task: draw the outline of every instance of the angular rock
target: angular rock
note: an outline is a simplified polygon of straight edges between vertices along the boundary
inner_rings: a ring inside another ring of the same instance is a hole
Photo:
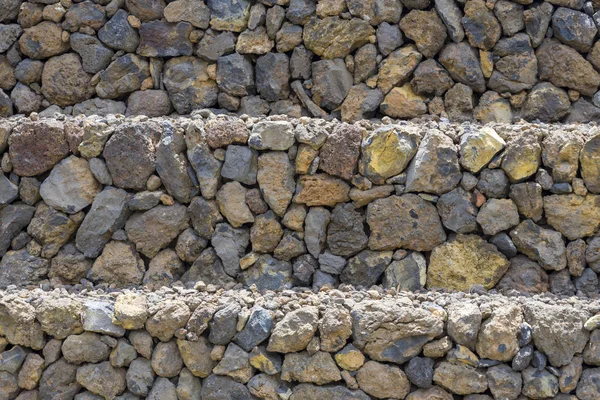
[[[597,34],[598,30],[592,18],[583,12],[573,10],[569,8],[559,7],[554,13],[552,17],[552,28],[555,36],[562,42],[580,52],[587,53],[591,47]]]
[[[113,241],[106,244],[100,256],[96,259],[90,272],[88,278],[94,281],[120,286],[124,286],[134,284],[141,284],[145,269],[144,263],[131,244]]]
[[[164,10],[164,17],[169,22],[178,22],[183,21],[191,23],[195,27],[202,29],[206,29],[209,27],[210,17],[210,10],[204,2],[188,0],[178,0],[168,4]]]
[[[470,87],[477,93],[483,93],[486,89],[485,81],[478,57],[474,50],[465,42],[448,44],[441,50],[439,57],[439,61],[448,71],[454,80]]]
[[[235,53],[230,55],[220,57],[217,62],[217,72],[216,79],[219,89],[233,96],[245,96],[253,94],[255,89],[254,78],[254,72],[252,63],[248,56]]]
[[[156,162],[155,147],[161,135],[158,125],[124,124],[119,126],[115,132],[110,138],[104,148],[103,155],[113,180],[115,186],[125,189],[143,190],[146,186],[146,181],[155,170]],[[127,157],[123,156],[127,153]]]
[[[130,13],[137,17],[140,21],[145,22],[152,20],[159,19],[163,18],[163,13],[165,6],[165,2],[162,0],[154,1],[144,0],[140,1],[132,0],[126,0],[125,4]]]
[[[418,51],[427,58],[431,58],[435,56],[443,46],[447,36],[446,28],[435,10],[427,11],[413,10],[403,17],[400,23],[400,27],[406,36],[410,39],[415,41]]]
[[[525,320],[530,324],[533,329],[533,340],[536,347],[547,355],[549,361],[553,366],[558,367],[566,365],[570,363],[575,353],[581,352],[589,338],[589,333],[582,327],[588,315],[585,311],[563,306],[553,305],[548,305],[540,303],[533,303],[524,306],[524,310]],[[558,324],[550,322],[557,318],[562,322]]]
[[[217,84],[208,74],[208,63],[193,57],[188,57],[184,56],[170,59],[165,63],[163,80],[172,103],[177,112],[181,114],[188,114],[197,109],[210,107],[216,104],[218,91]]]
[[[98,32],[98,38],[109,47],[116,50],[122,50],[128,53],[135,52],[139,44],[139,36],[137,32],[129,23],[127,19],[128,15],[126,11],[120,8],[112,17]]]
[[[83,71],[93,74],[101,71],[109,65],[114,54],[114,52],[105,46],[96,38],[92,36],[76,33],[71,35],[70,40],[71,48],[77,52],[82,59]]]
[[[462,176],[458,162],[458,155],[452,140],[440,131],[434,130],[429,130],[423,139],[415,156],[406,170],[407,175],[406,190],[439,194],[443,194],[451,190],[458,185]],[[439,172],[444,171],[443,180]]]
[[[35,214],[28,227],[27,232],[41,247],[41,251],[40,255],[45,258],[50,258],[54,257],[62,246],[68,242],[70,238],[77,230],[83,218],[83,213],[78,213],[72,216],[68,216],[51,208],[43,202],[40,202],[38,206]]]
[[[42,184],[40,188],[40,194],[46,203],[55,208],[70,214],[75,214],[92,203],[93,199],[101,190],[101,186],[95,179],[89,169],[89,165],[86,160],[72,156],[60,162],[52,171],[49,176]]]
[[[410,77],[422,58],[422,54],[418,52],[416,46],[411,44],[401,48],[391,53],[387,58],[383,60],[379,68],[379,72],[377,84],[378,88],[385,94],[386,94],[395,87],[401,86],[408,81]]]
[[[448,72],[435,60],[429,59],[420,63],[414,71],[413,78],[411,82],[414,92],[418,94],[434,94],[437,96],[441,96],[454,85],[454,83]]]
[[[403,248],[418,251],[429,251],[447,239],[435,207],[418,196],[413,194],[406,194],[401,196],[391,196],[387,198],[376,200],[368,205],[366,218],[371,230],[371,235],[369,239],[369,248],[373,250],[392,250],[398,248]]]
[[[293,196],[295,187],[294,174],[294,168],[285,152],[271,152],[260,155],[258,159],[258,169],[257,180],[265,201],[276,214],[281,217],[284,215]],[[296,198],[295,202],[301,203]]]
[[[346,257],[354,255],[366,247],[368,238],[364,231],[364,216],[355,210],[354,206],[350,204],[340,205],[335,207],[331,215],[331,221],[328,226],[327,235],[327,242],[330,249],[333,254]]]
[[[383,100],[383,95],[379,89],[369,89],[367,85],[363,84],[359,84],[351,87],[346,98],[341,106],[342,121],[350,123],[373,117],[379,106]]]
[[[100,80],[96,87],[96,92],[98,96],[102,98],[115,99],[134,91],[139,90],[142,86],[142,82],[150,76],[150,72],[149,63],[144,59],[134,54],[127,54],[118,58],[109,65],[105,70],[100,73]]]
[[[567,94],[564,90],[560,89],[548,82],[542,82],[537,84],[527,96],[523,105],[523,117],[527,120],[539,120],[545,122],[555,122],[559,120],[569,113],[570,109],[570,102]]]
[[[186,207],[179,204],[171,206],[157,206],[150,210],[143,213],[136,213],[126,222],[125,229],[129,239],[136,245],[136,249],[149,258],[155,257],[161,249],[165,247],[170,243],[183,231],[189,227],[189,220]]]
[[[466,128],[462,135],[460,143],[460,163],[464,168],[473,173],[477,173],[489,163],[497,153],[499,153],[505,146],[505,142],[492,128],[485,127],[475,130]]]
[[[519,216],[517,207],[513,201],[508,199],[491,199],[482,205],[477,216],[477,221],[486,235],[493,235],[513,227],[519,224]]]
[[[33,216],[36,209],[34,207],[23,204],[15,204],[13,205],[7,205],[0,209],[0,229],[3,233],[2,237],[0,237],[0,256],[3,256],[10,247],[12,241],[22,230],[28,226]]]
[[[477,305],[471,303],[459,304],[451,305],[448,309],[448,319],[447,328],[448,334],[457,344],[465,346],[474,351],[482,319],[482,313]]]
[[[427,287],[440,287],[464,291],[469,290],[472,285],[482,285],[487,289],[494,287],[508,269],[509,263],[503,254],[497,251],[496,247],[486,242],[478,236],[472,235],[459,235],[455,238],[433,249],[427,274]],[[448,265],[453,265],[449,269]]]
[[[600,199],[595,195],[578,196],[572,193],[567,195],[554,195],[544,197],[544,208],[548,224],[563,234],[570,240],[574,240],[585,237],[591,236],[595,233],[600,222]]]
[[[290,353],[302,351],[306,348],[312,339],[317,329],[318,315],[318,310],[314,307],[307,307],[288,313],[280,322],[275,325],[267,347],[267,351],[282,353]]]
[[[407,83],[400,87],[395,87],[386,95],[380,107],[381,112],[386,115],[393,118],[409,119],[419,117],[427,112],[427,108],[425,102],[426,98],[413,92],[411,83]]]
[[[539,79],[543,80],[547,80],[559,87],[564,87],[575,90],[586,96],[590,96],[594,94],[600,84],[600,74],[594,70],[591,64],[587,61],[574,49],[562,44],[556,40],[550,39],[546,39],[536,51],[536,55],[538,60],[539,74]]]
[[[542,228],[530,220],[525,220],[509,233],[512,239],[519,251],[536,261],[545,269],[558,271],[566,267],[566,249],[560,233],[547,229]]]
[[[491,316],[483,321],[479,332],[476,347],[477,352],[480,357],[506,362],[512,360],[519,350],[519,343],[518,336],[523,319],[521,308],[513,305],[514,306],[499,307],[491,312]]]
[[[502,29],[500,24],[494,15],[492,11],[488,8],[483,0],[470,0],[465,5],[464,11],[465,13],[462,22],[465,32],[471,46],[479,48],[482,50],[489,50],[493,48],[496,43],[500,38],[502,34]]]
[[[511,259],[509,268],[507,272],[496,287],[500,290],[508,289],[509,290],[516,290],[525,293],[541,293],[549,291],[548,274],[541,268],[537,262],[531,260],[524,256],[520,255]]]
[[[369,287],[377,283],[380,277],[391,262],[393,253],[390,251],[382,252],[378,252],[365,250],[348,260],[348,263],[340,275],[341,282],[357,286]]]
[[[370,22],[374,26],[381,24],[382,22],[397,23],[399,22],[402,11],[402,3],[398,0],[387,1],[382,3],[375,0],[368,0],[364,1],[360,0],[347,0],[348,11],[354,16]]]
[[[292,353],[286,354],[282,367],[281,378],[286,381],[293,381],[313,383],[320,385],[341,380],[341,375],[332,357],[329,353],[319,351],[312,356],[308,352]]]
[[[249,232],[244,229],[237,229],[233,228],[227,223],[217,224],[211,242],[217,254],[223,263],[223,267],[226,273],[233,277],[237,276],[240,269],[240,258],[245,254],[245,250],[249,243],[250,237]]]
[[[455,43],[459,43],[463,41],[465,33],[462,25],[462,21],[463,14],[461,10],[458,6],[455,1],[449,0],[434,0],[435,8],[445,25],[450,37]]]
[[[290,262],[277,260],[269,255],[261,255],[255,264],[250,268],[241,272],[238,277],[239,282],[247,286],[256,285],[257,289],[262,292],[269,290],[280,290],[286,287],[290,287],[292,280],[292,265]]]
[[[457,365],[446,362],[442,362],[435,369],[433,378],[433,382],[447,389],[453,393],[463,395],[478,393],[482,393],[486,391],[488,386],[486,375],[478,369],[465,365]]]
[[[436,206],[442,222],[446,228],[458,233],[470,233],[477,230],[477,223],[476,219],[478,211],[475,205],[475,201],[474,196],[460,187],[440,196],[437,202]]]
[[[385,288],[394,289],[401,291],[416,291],[422,289],[426,283],[426,261],[424,256],[418,252],[412,252],[402,260],[394,261],[385,269],[382,283]]]
[[[210,23],[211,28],[217,30],[239,32],[243,31],[246,27],[250,8],[250,2],[246,0],[237,1],[235,0],[207,0],[207,6],[209,7],[211,16]]]
[[[193,30],[193,26],[186,22],[171,23],[160,21],[151,21],[142,24],[139,29],[140,43],[137,49],[137,54],[147,57],[165,57],[190,56],[193,50],[193,46],[189,39],[190,32]]]
[[[290,92],[289,79],[290,81],[289,63],[289,59],[285,54],[277,53],[267,53],[256,60],[256,85],[257,91],[264,100],[273,101],[288,99]]]
[[[348,20],[337,17],[329,17],[321,19],[312,18],[304,25],[303,38],[306,48],[320,57],[327,59],[342,58],[346,56],[356,49],[368,43],[375,32],[368,22],[358,18],[353,18]]]

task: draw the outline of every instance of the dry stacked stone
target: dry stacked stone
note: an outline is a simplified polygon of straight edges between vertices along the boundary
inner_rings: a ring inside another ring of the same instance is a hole
[[[358,288],[382,287],[400,292],[436,289],[461,291],[488,290],[534,294],[549,292],[561,296],[598,297],[600,265],[600,132],[596,125],[494,124],[409,123],[386,118],[380,123],[361,121],[353,124],[304,117],[296,119],[285,116],[237,118],[203,110],[188,118],[102,116],[55,119],[16,117],[0,121],[0,287],[85,288],[89,287],[118,288],[142,286],[150,290],[177,284],[190,289],[250,287],[261,292],[299,287],[318,289],[346,284]]]
[[[426,293],[397,295],[391,290],[353,291],[348,285],[339,290],[319,291],[290,290],[263,294],[248,290],[199,291],[176,287],[155,292],[135,290],[105,292],[99,289],[85,293],[16,289],[0,292],[0,399],[151,399],[270,400],[357,399],[453,400],[532,399],[593,400],[600,398],[600,360],[597,349],[600,344],[600,302],[580,299],[557,299],[554,295],[531,298],[495,295]]]
[[[586,122],[600,119],[600,2],[579,0],[432,0],[25,0],[3,0],[0,6],[0,116],[35,113],[77,115],[125,114],[155,117],[212,107],[228,114],[308,116],[334,118],[350,123],[365,118],[388,116],[402,119],[435,116],[458,122],[469,121],[509,123],[514,120]]]

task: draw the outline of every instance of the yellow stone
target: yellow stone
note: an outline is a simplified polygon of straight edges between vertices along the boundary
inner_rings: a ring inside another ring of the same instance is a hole
[[[417,151],[420,140],[420,135],[415,127],[390,125],[381,127],[371,132],[362,140],[361,150],[362,156],[359,165],[359,170],[361,174],[365,176],[372,182],[376,184],[383,184],[387,178],[400,174],[406,167]]]
[[[334,358],[339,367],[345,370],[352,371],[358,370],[365,362],[365,357],[362,352],[350,344],[340,351],[335,354]]]
[[[493,55],[493,53],[488,51],[481,50],[479,51],[480,57],[480,62],[482,71],[485,78],[489,78],[492,74],[494,66]]]
[[[505,152],[501,167],[513,183],[522,181],[530,177],[536,173],[540,165],[541,153],[541,148],[537,139],[533,134],[526,136],[525,132],[510,144]]]
[[[242,270],[244,270],[250,267],[255,264],[259,257],[259,253],[251,252],[246,255],[240,259],[240,266]]]
[[[447,356],[447,361],[453,364],[458,365],[467,365],[477,367],[479,363],[479,357],[466,347],[457,344],[456,348],[452,349]]]
[[[314,149],[308,144],[300,144],[295,161],[295,165],[296,173],[301,175],[308,174],[311,165],[314,160],[319,153],[319,151]]]
[[[495,155],[501,151],[505,146],[505,141],[490,127],[479,128],[470,126],[462,129],[469,129],[463,130],[460,143],[460,164],[467,170],[473,173],[477,173],[489,163]]]
[[[427,111],[427,106],[424,102],[426,98],[415,93],[412,88],[412,84],[407,83],[401,87],[395,87],[386,95],[380,107],[382,113],[390,117],[408,119],[417,117],[426,113]]]
[[[443,288],[460,291],[467,291],[474,285],[481,285],[488,290],[494,287],[506,272],[509,266],[509,262],[503,254],[498,251],[496,247],[490,244],[477,235],[466,235],[458,234],[454,239],[446,242],[434,248],[431,253],[430,262],[427,273],[427,288]]]

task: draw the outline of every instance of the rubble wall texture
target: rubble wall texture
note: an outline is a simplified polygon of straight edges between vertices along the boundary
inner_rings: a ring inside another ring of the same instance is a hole
[[[495,0],[159,0],[3,0],[0,6],[0,116],[36,112],[76,114],[118,114],[160,116],[175,112],[183,114],[206,107],[253,115],[332,116],[349,122],[381,114],[406,120],[428,114],[446,117],[454,121],[510,122],[514,119],[579,122],[600,119],[600,79],[599,2],[580,0],[519,1]]]
[[[330,290],[318,293],[295,291],[264,295],[246,290],[210,293],[179,288],[159,293],[128,292],[69,294],[65,292],[21,291],[0,292],[0,399],[79,399],[226,400],[267,399],[312,400],[316,399],[349,400],[389,399],[426,400],[558,399],[563,400],[595,400],[600,398],[600,318],[598,301],[558,300],[544,296],[534,299],[475,294],[445,295],[438,293],[399,296],[373,291]]]
[[[68,120],[16,118],[0,122],[0,147],[3,172],[0,177],[0,288],[102,285],[106,287],[145,286],[152,289],[178,282],[189,288],[254,287],[261,292],[295,287],[337,287],[340,283],[366,288],[377,285],[400,291],[438,288],[461,291],[477,289],[594,297],[598,295],[600,203],[600,137],[597,126],[513,125],[454,125],[446,123],[410,124],[386,120],[379,125],[367,121],[351,124],[316,119],[279,117],[237,119],[204,111],[191,118],[85,118]]]

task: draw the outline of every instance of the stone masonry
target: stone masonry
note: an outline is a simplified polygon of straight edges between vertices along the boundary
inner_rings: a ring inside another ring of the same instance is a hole
[[[0,7],[0,116],[39,114],[95,115],[122,114],[154,117],[208,108],[231,114],[309,116],[352,122],[366,118],[388,116],[404,120],[432,115],[458,122],[471,121],[508,123],[521,120],[551,122],[586,122],[600,119],[600,1],[579,0],[285,0],[2,0]]]

